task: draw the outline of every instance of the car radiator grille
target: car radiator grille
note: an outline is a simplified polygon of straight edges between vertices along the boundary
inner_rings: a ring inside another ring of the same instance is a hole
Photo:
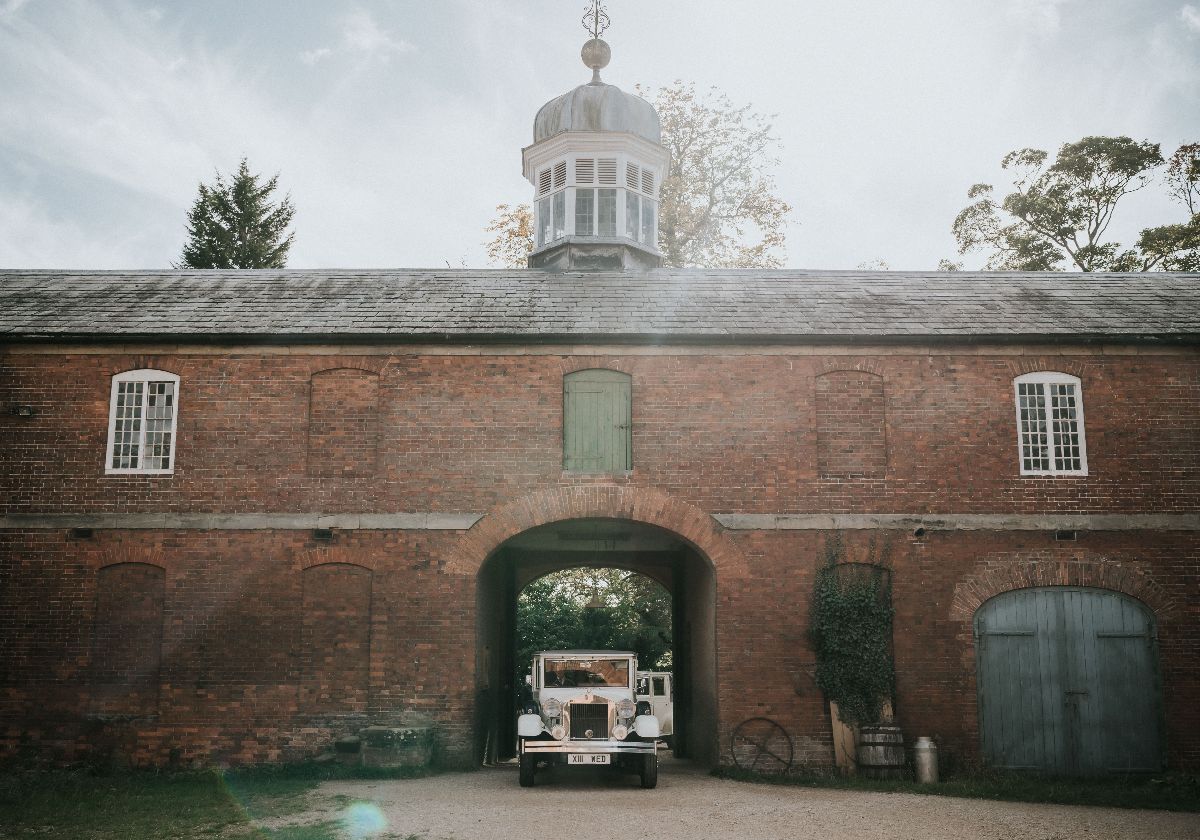
[[[609,705],[604,703],[577,703],[570,705],[570,738],[575,739],[587,739],[586,730],[592,730],[591,739],[607,739],[609,735],[608,723],[609,719]]]

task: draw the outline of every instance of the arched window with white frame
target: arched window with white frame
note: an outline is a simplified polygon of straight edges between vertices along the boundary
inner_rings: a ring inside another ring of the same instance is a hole
[[[1021,375],[1014,380],[1020,465],[1021,475],[1088,475],[1081,381],[1078,377],[1059,372],[1044,371]]]
[[[105,474],[173,474],[175,459],[176,423],[178,408],[179,376],[162,370],[143,369],[123,372],[114,376],[112,381]]]

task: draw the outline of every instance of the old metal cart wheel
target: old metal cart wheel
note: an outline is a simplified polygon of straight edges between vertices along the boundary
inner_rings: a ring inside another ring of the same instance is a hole
[[[745,720],[736,727],[731,737],[731,751],[735,765],[742,770],[765,773],[784,773],[793,766],[793,746],[789,735],[781,725],[768,718],[758,717]]]

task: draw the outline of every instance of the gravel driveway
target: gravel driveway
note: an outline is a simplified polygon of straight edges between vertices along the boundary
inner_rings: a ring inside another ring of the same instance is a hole
[[[539,772],[536,788],[519,788],[515,767],[486,769],[472,773],[448,774],[422,780],[330,782],[321,785],[317,798],[345,797],[354,802],[343,813],[351,816],[350,838],[407,838],[414,835],[425,840],[500,840],[523,837],[562,838],[577,836],[658,840],[702,840],[716,838],[855,840],[990,840],[994,838],[1029,840],[1108,840],[1112,838],[1152,838],[1156,840],[1195,840],[1200,837],[1200,814],[969,800],[944,797],[766,786],[715,779],[685,762],[662,761],[658,788],[650,791],[638,789],[635,776],[611,776],[596,768],[573,768]]]

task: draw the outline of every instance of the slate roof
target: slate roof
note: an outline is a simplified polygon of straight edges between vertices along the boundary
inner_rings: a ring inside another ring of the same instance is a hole
[[[1197,343],[1200,338],[1200,274],[1074,274],[859,272],[661,269],[645,273],[550,274],[532,271],[457,270],[117,271],[0,271],[0,340],[160,341],[166,337],[198,340],[388,342],[580,341],[681,343],[883,341],[1140,341]]]

